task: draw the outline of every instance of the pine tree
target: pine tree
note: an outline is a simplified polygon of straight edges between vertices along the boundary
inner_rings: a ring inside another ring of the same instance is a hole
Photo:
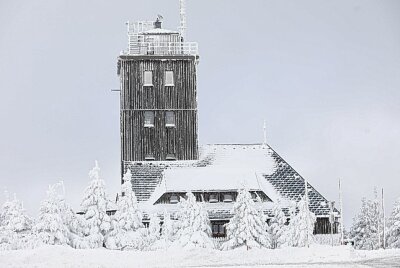
[[[162,228],[161,239],[164,240],[166,246],[168,246],[174,241],[174,237],[175,231],[174,224],[169,213],[165,211],[164,213],[163,220],[164,218]]]
[[[131,182],[132,178],[131,172],[129,168],[123,178],[124,183],[122,185],[122,194],[117,203],[118,209],[116,213],[117,217],[122,229],[126,231],[135,231],[139,229],[139,228],[143,228],[142,218],[142,214],[138,206],[138,202],[134,192],[133,191]]]
[[[389,248],[400,248],[400,198],[398,198],[395,203],[390,217],[389,219],[388,232],[388,237],[387,239],[388,243],[387,243]]]
[[[2,225],[0,229],[0,249],[18,249],[30,246],[32,238],[31,233],[31,229],[33,222],[31,218],[26,215],[21,201],[17,199],[16,195],[14,193],[14,199],[9,201],[7,197],[7,199],[3,206],[2,219]]]
[[[187,192],[187,199],[181,198],[179,205],[180,205],[179,218],[179,229],[177,232],[177,238],[175,244],[188,248],[198,247],[205,248],[214,248],[214,244],[211,238],[211,229],[207,211],[206,210],[203,203],[197,202],[195,196],[191,192]]]
[[[283,211],[282,210],[281,205],[279,201],[276,201],[278,202],[274,204],[274,206],[272,210],[272,217],[267,228],[267,233],[269,234],[270,246],[272,249],[279,248],[285,243],[285,239],[286,221],[286,217]]]
[[[132,179],[131,171],[128,169],[123,178],[123,183],[121,187],[122,193],[119,198],[117,204],[117,210],[115,214],[112,218],[111,227],[111,231],[107,234],[106,241],[106,247],[114,249],[129,247],[131,249],[141,249],[143,246],[143,239],[142,230],[144,227],[142,221],[142,214],[138,206],[137,199],[132,189],[131,179]]]
[[[43,201],[40,209],[39,218],[37,223],[33,229],[38,233],[40,238],[42,242],[46,244],[59,245],[66,245],[69,241],[69,230],[64,221],[62,216],[64,212],[62,204],[64,199],[57,193],[56,188],[57,185],[50,185],[47,194],[47,198]]]
[[[296,209],[298,210],[297,214],[293,216],[290,220],[288,228],[290,236],[289,235],[288,245],[296,247],[304,247],[309,243],[313,242],[313,235],[314,227],[316,219],[315,215],[310,211],[306,202],[305,197],[304,197],[296,204]]]
[[[104,237],[110,229],[110,218],[106,212],[108,199],[107,198],[105,190],[105,182],[100,177],[100,169],[96,160],[95,167],[88,173],[91,180],[89,185],[85,191],[83,200],[81,204],[84,219],[83,224],[84,228],[82,232],[85,238],[74,245],[77,247],[92,248],[102,247],[104,242]]]
[[[160,230],[161,232],[160,220],[157,214],[153,214],[150,218],[149,226],[147,232],[147,247],[152,250],[157,249],[156,246],[156,245],[160,239],[161,234]]]
[[[356,249],[372,250],[380,248],[382,245],[382,236],[383,226],[381,206],[379,201],[377,197],[377,193],[375,189],[375,198],[372,200],[362,199],[362,204],[361,209],[358,215],[354,218],[352,228],[351,226],[350,234],[354,241]]]
[[[250,248],[256,248],[269,247],[269,239],[266,231],[267,227],[263,214],[258,210],[249,192],[245,189],[241,189],[238,194],[237,199],[233,206],[232,213],[234,215],[226,226],[228,241],[222,245],[222,249],[231,249],[243,246]]]

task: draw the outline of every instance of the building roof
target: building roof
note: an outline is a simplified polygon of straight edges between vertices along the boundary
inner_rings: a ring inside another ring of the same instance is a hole
[[[285,204],[291,201],[299,201],[305,192],[304,179],[281,157],[268,145],[258,144],[214,144],[202,146],[199,160],[191,161],[166,161],[144,162],[125,162],[125,169],[130,168],[133,175],[133,187],[139,201],[152,205],[165,193],[170,192],[204,191],[215,190],[219,191],[236,190],[245,187],[251,190],[262,190],[273,202],[279,199]],[[324,216],[329,215],[328,201],[308,183],[310,206],[310,210],[318,216]]]

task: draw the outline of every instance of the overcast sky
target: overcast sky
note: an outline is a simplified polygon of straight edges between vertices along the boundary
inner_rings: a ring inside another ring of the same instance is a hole
[[[200,143],[246,143],[262,142],[262,121],[267,120],[268,143],[303,176],[327,198],[337,200],[338,177],[342,178],[344,191],[345,223],[349,226],[363,196],[372,197],[374,186],[385,187],[388,211],[396,197],[400,197],[400,1],[394,0],[279,1],[187,0],[188,39],[199,42],[200,62],[198,73],[199,126]],[[0,187],[17,193],[31,215],[36,216],[48,185],[61,179],[65,182],[68,201],[77,208],[88,182],[88,171],[98,159],[110,195],[114,197],[119,188],[119,94],[109,90],[120,86],[116,72],[117,55],[127,47],[126,20],[154,20],[157,14],[163,14],[165,28],[177,29],[179,21],[179,0],[82,1],[30,0],[0,1]]]

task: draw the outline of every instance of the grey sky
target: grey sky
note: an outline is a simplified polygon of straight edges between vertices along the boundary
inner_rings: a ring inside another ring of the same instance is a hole
[[[337,199],[337,178],[342,177],[344,190],[345,220],[348,226],[354,213],[359,209],[361,196],[371,197],[374,186],[385,187],[387,195],[386,202],[391,205],[400,194],[400,1],[343,0],[339,1],[278,1],[188,0],[188,39],[199,42],[201,59],[198,71],[199,127],[201,143],[245,143],[262,141],[262,121],[267,119],[268,143],[325,196],[330,199]],[[109,90],[119,86],[116,70],[116,57],[127,45],[125,21],[151,19],[162,13],[165,27],[176,29],[179,21],[178,0],[104,1],[0,0],[0,186],[18,194],[30,214],[36,216],[48,184],[55,183],[62,177],[66,186],[68,201],[77,208],[88,181],[88,171],[98,159],[111,196],[117,192],[119,183],[119,95]]]

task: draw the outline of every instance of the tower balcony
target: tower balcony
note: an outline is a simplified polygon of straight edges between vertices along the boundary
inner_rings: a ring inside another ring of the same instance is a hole
[[[121,55],[152,55],[161,56],[165,55],[172,56],[178,55],[188,56],[186,55],[193,56],[198,56],[198,42],[129,42],[129,46],[127,50],[121,52]]]

